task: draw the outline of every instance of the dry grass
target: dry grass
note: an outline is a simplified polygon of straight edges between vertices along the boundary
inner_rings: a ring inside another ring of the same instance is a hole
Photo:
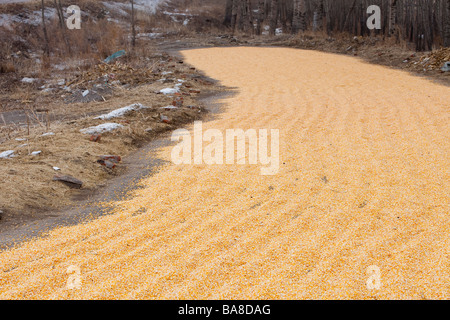
[[[96,163],[98,156],[105,154],[117,154],[123,157],[135,150],[145,142],[155,138],[161,133],[203,116],[197,109],[183,108],[175,111],[159,109],[172,104],[173,97],[155,93],[163,88],[173,87],[173,83],[166,84],[155,80],[163,77],[159,72],[168,68],[174,73],[169,76],[175,80],[183,77],[185,81],[181,89],[184,94],[184,106],[197,105],[196,94],[188,94],[193,89],[204,91],[212,87],[197,79],[198,75],[188,65],[175,63],[176,59],[164,55],[168,62],[147,66],[152,78],[145,78],[145,71],[142,75],[142,83],[130,87],[116,86],[113,97],[107,101],[84,103],[59,104],[54,101],[46,106],[54,120],[48,123],[44,120],[39,120],[35,109],[31,108],[27,111],[31,119],[35,120],[33,126],[2,125],[0,138],[6,139],[1,145],[0,151],[15,150],[17,157],[10,159],[0,159],[0,183],[2,190],[0,194],[0,207],[10,215],[27,214],[60,207],[70,203],[75,193],[59,183],[51,181],[55,173],[60,173],[76,177],[84,182],[84,189],[93,189],[109,176],[121,173],[123,169],[108,170]],[[124,128],[103,135],[99,143],[89,142],[89,135],[81,134],[79,130],[109,121],[95,120],[93,115],[102,114],[135,103],[141,103],[152,108],[143,109],[110,121],[123,124]],[[161,123],[160,115],[166,115],[173,121],[169,124]],[[39,156],[30,156],[32,151],[43,151]],[[41,136],[47,132],[54,132],[51,136]],[[52,167],[59,167],[62,171],[56,172]],[[86,83],[96,78],[86,78]],[[23,98],[23,92],[15,93]],[[25,139],[17,142],[16,138]],[[53,100],[50,94],[49,101]]]

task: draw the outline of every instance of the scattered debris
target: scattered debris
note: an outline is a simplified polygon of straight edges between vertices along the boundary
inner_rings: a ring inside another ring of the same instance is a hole
[[[83,183],[83,182],[71,176],[67,175],[63,176],[59,175],[56,175],[53,177],[53,181],[59,181],[63,183],[69,187],[75,189],[79,189],[82,187]]]
[[[171,122],[170,120],[167,116],[163,115],[161,115],[160,118],[161,118],[161,122],[169,124]]]
[[[115,123],[106,123],[91,127],[85,129],[81,129],[80,132],[84,134],[90,134],[92,135],[100,133],[113,131],[115,130],[123,127],[123,125]]]
[[[102,155],[101,157],[100,155],[100,160],[106,160],[116,163],[122,162],[120,161],[122,160],[120,156],[114,155]]]
[[[109,169],[114,169],[116,167],[115,163],[111,162],[113,161],[105,160],[97,160],[97,163],[102,164],[100,165],[104,166]]]
[[[95,142],[100,142],[101,138],[101,134],[93,134],[92,136],[91,134],[90,141]]]
[[[34,156],[38,155],[42,153],[42,151],[34,151],[33,153],[32,151],[30,155]]]
[[[358,207],[359,208],[363,208],[367,205],[367,201],[363,201]]]
[[[442,69],[440,70],[444,71],[442,66],[447,63],[450,62],[450,48],[441,48],[441,49],[431,52],[428,54],[424,56],[419,60],[418,65],[428,70],[437,70]]]
[[[41,135],[43,137],[48,136],[52,136],[56,134],[52,132],[47,132],[49,133],[45,133]]]
[[[85,90],[84,92],[83,90],[82,96],[85,97],[89,94],[90,91],[89,90]]]
[[[172,104],[174,106],[179,108],[183,106],[184,100],[185,99],[181,96],[176,96],[173,101]]]
[[[445,72],[449,72],[450,70],[450,62],[446,62],[441,69],[441,71]]]
[[[110,56],[105,59],[104,62],[107,63],[108,63],[126,54],[125,50],[121,50],[117,52],[116,52]]]
[[[53,170],[58,171],[62,170],[58,167],[53,167],[52,166]]]

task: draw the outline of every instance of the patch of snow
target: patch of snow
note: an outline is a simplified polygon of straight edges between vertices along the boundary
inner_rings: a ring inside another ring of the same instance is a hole
[[[62,170],[61,169],[57,167],[53,167],[53,170],[58,171]]]
[[[25,77],[20,81],[23,83],[32,83],[38,80],[39,79]]]
[[[91,127],[85,129],[81,129],[80,132],[84,134],[94,134],[98,133],[109,132],[123,127],[123,125],[115,123],[105,123],[100,125]]]
[[[135,36],[138,38],[149,38],[153,39],[158,38],[163,38],[163,33],[140,33]]]
[[[42,153],[42,151],[35,151],[30,154],[33,156],[38,155]]]
[[[47,132],[49,133],[45,133],[41,135],[43,137],[48,136],[52,136],[56,134],[52,132]]]
[[[1,152],[0,155],[0,159],[9,159],[13,157],[14,157],[14,150],[6,150],[8,151]]]
[[[89,90],[85,90],[82,94],[83,98],[84,97],[88,95],[90,91]]]
[[[160,90],[160,93],[162,93],[166,95],[172,95],[178,92],[179,92],[179,88],[165,88]]]
[[[95,119],[109,120],[110,119],[120,117],[132,111],[141,109],[146,108],[148,108],[139,103],[137,103],[131,105],[114,110],[107,114],[104,114],[94,118]]]
[[[165,107],[160,107],[160,109],[170,110],[173,109],[178,109],[178,107],[170,105]]]
[[[25,11],[18,15],[4,14],[0,14],[0,26],[6,27],[12,30],[12,24],[15,23],[27,24],[37,26],[41,25],[41,13],[40,9],[35,11]],[[56,10],[53,8],[45,7],[44,15],[47,20],[49,20],[56,16]]]

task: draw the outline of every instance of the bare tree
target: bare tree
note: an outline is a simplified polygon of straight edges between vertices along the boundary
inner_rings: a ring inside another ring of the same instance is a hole
[[[231,26],[233,34],[234,34],[236,27],[237,19],[239,4],[239,0],[232,0],[232,7],[231,22]]]
[[[444,46],[449,47],[450,47],[450,0],[447,0],[446,3],[446,8],[444,9],[446,12],[445,16],[444,14],[445,19],[444,24],[445,22],[444,29]]]
[[[315,3],[314,13],[313,18],[313,31],[322,30],[324,22],[323,21],[325,12],[324,11],[324,0],[316,0]]]
[[[292,33],[295,34],[299,32],[300,30],[302,31],[306,31],[307,26],[306,21],[306,5],[305,0],[294,0],[294,11],[292,25]]]
[[[134,4],[134,0],[131,0],[131,19],[132,37],[132,46],[134,49],[136,42],[136,37],[135,20],[135,15]]]
[[[346,33],[359,36],[375,35],[390,36],[394,35],[398,41],[402,39],[413,44],[418,51],[430,50],[441,45],[450,46],[450,0],[253,0],[258,6],[258,15],[256,20],[256,34],[262,34],[262,21],[267,21],[269,25],[269,34],[274,35],[279,24],[283,27],[283,32],[287,32],[289,25],[293,34],[311,27],[315,31],[322,29],[326,30],[327,34],[338,33]],[[370,30],[367,26],[368,13],[367,8],[371,5],[379,5],[382,10],[382,18],[381,29]],[[241,1],[248,0],[227,0],[227,3],[236,4],[236,16],[239,9],[245,14]],[[244,24],[248,19],[242,18]]]
[[[278,0],[272,0],[271,3],[271,12],[270,23],[269,34],[273,36],[275,34],[278,21],[279,10],[278,9]]]
[[[226,2],[225,13],[225,17],[223,23],[223,24],[228,27],[231,25],[232,9],[233,0],[227,0]]]
[[[389,21],[389,36],[393,35],[395,31],[396,20],[397,12],[397,0],[390,0],[390,4]]]
[[[44,52],[48,57],[50,54],[50,50],[48,37],[46,25],[45,20],[45,9],[44,0],[41,0],[41,4],[42,20],[42,25],[44,37]]]
[[[265,1],[263,0],[259,0],[258,3],[258,9],[256,23],[256,35],[261,35],[262,31],[262,29],[261,25],[264,20],[265,12]]]

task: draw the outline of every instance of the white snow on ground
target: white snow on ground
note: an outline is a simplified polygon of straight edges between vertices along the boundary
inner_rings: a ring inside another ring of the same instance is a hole
[[[41,10],[35,11],[25,11],[20,15],[0,14],[0,26],[11,28],[13,23],[23,23],[37,26],[41,24]],[[168,0],[135,0],[135,8],[137,11],[141,11],[154,14],[159,5],[167,1]],[[114,11],[120,15],[127,16],[131,7],[130,3],[123,3],[111,1],[105,1],[101,3],[109,10]],[[51,19],[56,16],[56,10],[51,7],[46,7],[45,12],[45,16],[47,20]],[[0,0],[0,4],[6,3],[27,2],[26,0]]]
[[[179,92],[179,88],[165,88],[160,90],[160,93],[162,93],[166,95],[171,95],[176,93]]]
[[[6,150],[8,151],[1,152],[0,155],[0,159],[8,159],[14,157],[14,150]]]
[[[21,82],[26,83],[32,83],[38,80],[34,78],[30,78],[26,77],[22,79]]]
[[[150,13],[155,13],[158,6],[167,0],[135,0],[134,6],[135,10]],[[123,16],[127,16],[129,11],[131,9],[131,5],[129,2],[125,3],[111,2],[112,1],[107,2],[105,1],[101,3],[109,10],[114,11],[119,14]]]
[[[162,33],[140,33],[135,36],[138,38],[149,38],[153,39],[158,38],[162,38],[164,34]]]
[[[25,12],[20,16],[16,15],[4,14],[0,14],[0,26],[11,27],[12,23],[23,23],[32,25],[37,26],[41,24],[41,11],[31,11],[33,12],[27,11],[29,12]],[[44,10],[46,19],[50,19],[56,16],[56,9],[49,7]]]
[[[118,129],[123,127],[123,125],[115,123],[105,123],[100,125],[91,127],[85,129],[81,129],[80,132],[84,134],[92,134],[108,132]]]
[[[141,109],[146,108],[148,108],[139,103],[138,103],[114,110],[107,114],[101,115],[97,117],[93,118],[95,119],[99,119],[108,120],[114,118],[120,117],[132,111]]]

